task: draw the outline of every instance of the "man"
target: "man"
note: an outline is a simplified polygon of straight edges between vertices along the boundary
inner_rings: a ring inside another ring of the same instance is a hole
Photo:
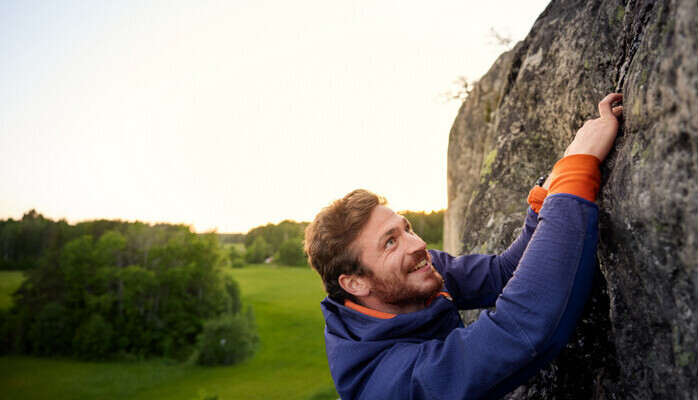
[[[408,221],[385,206],[385,199],[364,190],[356,190],[322,210],[307,228],[305,246],[311,266],[320,274],[328,295],[320,304],[326,321],[325,338],[330,371],[342,399],[454,399],[499,398],[518,386],[544,366],[566,345],[583,309],[593,277],[598,226],[598,210],[594,202],[600,183],[599,165],[609,153],[617,133],[622,107],[611,107],[622,99],[621,94],[609,94],[598,104],[600,117],[584,124],[547,180],[534,187],[528,198],[530,206],[521,235],[499,256],[466,255],[455,258],[441,251],[426,250],[426,245],[412,230]],[[483,311],[477,321],[464,328],[456,310],[491,307],[496,311]]]

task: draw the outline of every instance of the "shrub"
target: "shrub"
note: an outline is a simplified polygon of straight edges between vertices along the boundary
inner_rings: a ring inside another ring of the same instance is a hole
[[[259,341],[251,308],[248,307],[247,312],[239,313],[235,316],[225,315],[215,319],[206,321],[199,342],[197,364],[210,366],[219,365],[231,365],[251,357],[257,350]]]
[[[231,266],[233,268],[244,268],[246,264],[245,263],[243,259],[237,259],[232,261]]]

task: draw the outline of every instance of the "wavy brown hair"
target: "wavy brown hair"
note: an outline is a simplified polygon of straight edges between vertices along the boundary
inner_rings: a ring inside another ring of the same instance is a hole
[[[354,274],[362,276],[366,273],[359,260],[359,254],[351,245],[369,219],[371,214],[375,207],[388,204],[386,199],[364,189],[357,189],[340,199],[334,201],[320,211],[312,222],[306,227],[304,248],[308,256],[309,265],[321,276],[325,290],[330,297],[355,301],[354,297],[342,289],[338,281],[341,274]]]

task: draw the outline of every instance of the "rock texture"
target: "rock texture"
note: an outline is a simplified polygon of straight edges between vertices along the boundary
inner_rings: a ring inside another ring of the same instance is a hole
[[[602,186],[598,202],[601,212],[601,233],[598,254],[600,270],[582,322],[570,345],[548,369],[512,394],[511,398],[697,399],[698,391],[698,185],[698,0],[578,1],[562,0],[550,2],[525,40],[500,58],[478,83],[462,107],[450,133],[448,156],[448,210],[446,214],[444,248],[452,253],[493,252],[504,250],[517,234],[524,217],[526,195],[537,177],[551,169],[584,121],[597,116],[596,104],[610,91],[624,93],[624,118],[614,150],[602,166]]]

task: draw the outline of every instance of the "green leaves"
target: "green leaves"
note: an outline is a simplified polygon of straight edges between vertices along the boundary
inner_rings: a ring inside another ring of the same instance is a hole
[[[22,343],[10,345],[16,350],[31,349],[38,354],[55,354],[74,355],[86,359],[107,359],[118,353],[122,357],[132,355],[138,358],[150,355],[173,357],[183,360],[189,357],[207,320],[226,320],[225,326],[233,326],[240,336],[229,342],[242,341],[246,350],[230,350],[234,360],[249,355],[256,337],[252,316],[241,312],[240,291],[236,282],[222,272],[228,261],[228,254],[221,247],[215,235],[197,235],[185,227],[166,225],[151,226],[140,223],[116,225],[117,229],[102,229],[115,225],[104,222],[88,226],[99,235],[85,234],[74,238],[49,256],[35,269],[30,271],[28,278],[17,293],[14,307],[6,318],[4,332],[29,331]]]
[[[207,321],[204,326],[202,335],[200,336],[197,363],[201,365],[230,365],[251,357],[257,350],[259,342],[251,306],[245,311],[234,316],[226,315]]]

